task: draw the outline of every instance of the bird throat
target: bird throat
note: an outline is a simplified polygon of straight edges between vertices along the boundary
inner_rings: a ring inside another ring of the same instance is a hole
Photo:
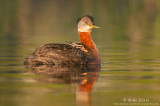
[[[79,32],[79,38],[81,42],[81,44],[82,42],[84,46],[85,44],[85,47],[91,51],[95,49],[96,49],[96,47],[91,37],[91,32]]]
[[[98,51],[95,44],[94,43],[91,36],[91,32],[80,32],[79,30],[79,38],[81,42],[82,43],[84,43],[82,44],[86,47],[85,48],[91,52],[92,52],[93,56],[94,56],[95,62],[99,64],[100,63],[100,59]]]

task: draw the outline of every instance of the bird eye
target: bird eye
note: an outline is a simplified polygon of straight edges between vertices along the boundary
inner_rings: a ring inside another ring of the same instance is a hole
[[[87,22],[84,23],[89,24]]]

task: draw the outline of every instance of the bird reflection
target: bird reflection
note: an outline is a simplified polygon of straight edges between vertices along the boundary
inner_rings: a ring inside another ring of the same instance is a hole
[[[42,75],[46,77],[37,77],[36,80],[40,82],[51,83],[57,83],[64,84],[62,83],[69,84],[75,84],[77,85],[76,94],[76,101],[77,105],[90,106],[91,104],[90,97],[90,93],[92,89],[93,85],[94,85],[98,78],[98,72],[100,71],[101,67],[100,65],[92,65],[82,66],[84,65],[76,66],[63,66],[57,65],[51,66],[43,65],[37,66],[33,66],[27,65],[27,68],[31,68],[32,70],[31,72],[35,74],[36,75]]]

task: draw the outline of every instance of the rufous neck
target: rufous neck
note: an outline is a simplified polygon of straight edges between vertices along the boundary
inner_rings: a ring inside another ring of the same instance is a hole
[[[79,38],[81,42],[82,44],[83,42],[83,46],[84,44],[86,48],[90,50],[92,50],[96,49],[96,47],[91,37],[91,32],[79,32]]]
[[[79,38],[81,42],[82,44],[83,42],[83,44],[87,50],[91,51],[92,52],[96,62],[98,65],[100,63],[100,59],[98,51],[95,44],[92,39],[91,34],[91,32],[80,32],[79,30]]]

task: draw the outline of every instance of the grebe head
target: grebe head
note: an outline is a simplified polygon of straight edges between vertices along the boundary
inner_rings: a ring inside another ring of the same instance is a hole
[[[78,31],[81,32],[91,32],[92,28],[100,28],[98,26],[94,25],[94,20],[92,16],[86,15],[84,17],[83,15],[80,19],[79,18],[77,22],[78,26]]]

